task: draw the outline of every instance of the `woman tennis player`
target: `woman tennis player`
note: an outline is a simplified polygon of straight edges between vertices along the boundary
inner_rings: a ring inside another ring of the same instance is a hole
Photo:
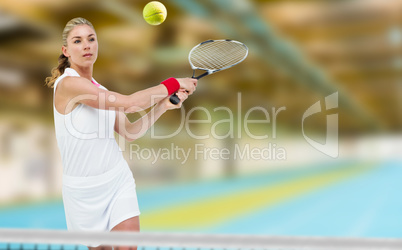
[[[63,44],[58,66],[52,70],[52,75],[46,79],[47,86],[54,88],[54,116],[56,137],[63,164],[63,187],[62,194],[68,230],[123,231],[139,231],[139,212],[134,179],[127,163],[123,157],[114,136],[115,131],[129,141],[139,138],[164,112],[170,109],[179,108],[184,100],[195,91],[197,80],[189,78],[169,78],[156,86],[128,95],[123,95],[115,92],[109,91],[92,78],[93,72],[93,66],[98,56],[98,45],[96,33],[91,23],[83,18],[74,18],[68,22],[63,31]],[[125,114],[144,110],[152,106],[153,110],[132,124],[127,118]],[[177,106],[170,103],[169,97],[176,91],[181,101]],[[88,247],[92,249],[104,249],[100,247]]]

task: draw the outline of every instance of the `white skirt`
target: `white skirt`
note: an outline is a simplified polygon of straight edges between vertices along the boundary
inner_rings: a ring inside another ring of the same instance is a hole
[[[139,215],[140,213],[137,198],[135,181],[129,168],[126,162],[123,159],[117,166],[101,175],[86,177],[76,177],[63,175],[63,189],[62,189],[64,208],[68,230],[81,231],[109,231],[121,222],[128,219]]]

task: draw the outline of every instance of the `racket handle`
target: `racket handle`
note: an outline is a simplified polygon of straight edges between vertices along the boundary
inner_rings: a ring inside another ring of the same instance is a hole
[[[170,101],[171,103],[176,105],[176,103],[177,105],[180,101],[179,97],[175,94],[174,94],[170,96]]]

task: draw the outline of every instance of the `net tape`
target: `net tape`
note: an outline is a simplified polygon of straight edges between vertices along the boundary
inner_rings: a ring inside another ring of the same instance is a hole
[[[0,242],[9,242],[46,244],[85,245],[94,245],[99,244],[107,246],[144,246],[178,248],[241,249],[364,249],[368,250],[373,249],[402,249],[402,239],[386,238],[346,238],[324,237],[304,237],[282,236],[244,235],[202,234],[176,233],[125,232],[72,232],[57,230],[8,229],[0,229]]]

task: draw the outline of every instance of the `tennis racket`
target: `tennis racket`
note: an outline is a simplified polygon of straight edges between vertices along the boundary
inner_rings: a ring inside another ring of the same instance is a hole
[[[227,69],[243,61],[247,57],[248,53],[248,49],[246,45],[240,42],[233,40],[225,39],[227,40],[208,40],[201,43],[192,48],[189,54],[189,62],[193,71],[192,78],[197,79],[197,80],[205,76]],[[181,101],[176,94],[172,94],[169,101],[173,104],[177,104]],[[196,70],[206,71],[200,75],[196,76],[195,75]]]

